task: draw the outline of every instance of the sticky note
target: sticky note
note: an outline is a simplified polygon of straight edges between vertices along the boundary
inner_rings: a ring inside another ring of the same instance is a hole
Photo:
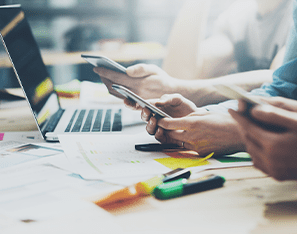
[[[197,156],[197,152],[191,151],[182,151],[178,152],[172,152],[168,153],[166,152],[167,155],[172,157],[166,158],[155,159],[155,161],[156,161],[167,167],[171,169],[192,167],[201,166],[209,164],[207,160],[215,153],[212,153],[207,156],[203,158],[198,158]]]
[[[236,153],[231,155],[226,155],[222,157],[216,158],[219,162],[224,163],[241,162],[245,162],[252,161],[252,160],[249,154],[245,152],[238,152],[240,153]]]

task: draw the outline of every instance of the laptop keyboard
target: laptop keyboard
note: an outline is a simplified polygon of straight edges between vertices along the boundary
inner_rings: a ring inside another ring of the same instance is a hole
[[[80,111],[76,110],[73,114],[73,115],[68,125],[65,130],[65,132],[101,132],[120,131],[122,130],[122,126],[121,109],[117,110],[113,113],[111,109],[107,109],[104,113],[104,109],[94,110],[93,109],[88,111],[84,109],[80,110]]]
[[[46,132],[53,132],[56,126],[64,112],[64,109],[60,109],[50,118],[49,123],[50,124],[47,124],[46,128]]]

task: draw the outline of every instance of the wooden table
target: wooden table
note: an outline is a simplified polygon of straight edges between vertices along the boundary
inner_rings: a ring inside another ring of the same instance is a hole
[[[23,223],[0,232],[4,234],[19,233],[41,233],[45,234],[50,233],[103,233],[152,234],[150,233],[165,234],[196,233],[230,233],[243,234],[247,233],[254,234],[271,234],[278,233],[295,234],[297,229],[297,182],[279,182],[267,177],[259,171],[251,167],[238,168],[215,170],[211,172],[223,176],[227,179],[223,188],[208,191],[164,201],[157,200],[152,197],[147,197],[126,205],[109,210],[105,210],[94,205],[88,209],[63,217],[42,222],[28,223],[30,224]]]
[[[297,181],[279,182],[267,176],[253,167],[242,167],[238,168],[220,169],[202,172],[201,175],[213,173],[225,177],[226,181],[224,187],[191,195],[164,201],[157,200],[152,197],[146,197],[142,199],[106,210],[94,205],[90,208],[67,216],[42,222],[28,223],[23,223],[2,231],[3,234],[12,233],[130,233],[144,234],[159,233],[163,234],[198,233],[240,233],[263,234],[283,233],[290,234],[297,233]],[[1,118],[7,118],[0,121],[1,131],[7,131],[10,123],[14,131],[17,123],[30,122],[26,117],[29,112],[28,106],[26,111],[21,109],[15,110],[13,116],[5,115],[0,111]],[[27,130],[36,130],[27,124]]]

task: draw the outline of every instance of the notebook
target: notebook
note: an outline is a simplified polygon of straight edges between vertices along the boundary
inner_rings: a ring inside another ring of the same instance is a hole
[[[54,84],[52,79],[51,79],[41,56],[40,50],[35,40],[28,22],[20,5],[10,5],[6,6],[0,6],[0,37],[11,62],[15,73],[20,85],[23,90],[38,128],[45,140],[50,141],[58,141],[58,135],[65,132],[70,133],[92,133],[96,134],[104,132],[117,132],[122,130],[122,112],[121,108],[117,108],[106,106],[102,109],[89,109],[85,108],[81,109],[74,108],[64,109],[61,107],[58,95],[54,90]]]

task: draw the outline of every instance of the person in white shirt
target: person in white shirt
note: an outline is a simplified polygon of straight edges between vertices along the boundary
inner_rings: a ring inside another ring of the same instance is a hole
[[[292,20],[292,14],[291,10],[292,0],[239,0],[231,5],[229,9],[218,18],[213,36],[199,42],[198,34],[191,37],[195,23],[189,25],[182,22],[192,22],[192,18],[179,17],[173,31],[178,32],[177,28],[190,27],[182,30],[188,35],[173,33],[174,39],[169,39],[168,53],[163,66],[164,70],[154,65],[138,64],[127,68],[127,74],[121,74],[101,68],[95,68],[94,71],[99,74],[111,93],[117,95],[111,88],[112,82],[125,86],[143,98],[147,99],[158,98],[165,94],[178,93],[190,100],[200,107],[206,105],[226,101],[225,97],[216,92],[213,84],[230,82],[248,91],[260,87],[263,83],[272,81],[273,70],[269,70],[273,56],[277,54],[272,64],[274,69],[282,64],[281,48],[285,46],[287,36]],[[207,8],[209,0],[188,1],[181,13],[185,15],[193,15],[193,11],[203,4]],[[234,74],[217,77],[219,75],[230,73]],[[242,64],[247,64],[246,68]],[[205,79],[212,77],[218,78]],[[280,55],[281,59],[277,59]]]

